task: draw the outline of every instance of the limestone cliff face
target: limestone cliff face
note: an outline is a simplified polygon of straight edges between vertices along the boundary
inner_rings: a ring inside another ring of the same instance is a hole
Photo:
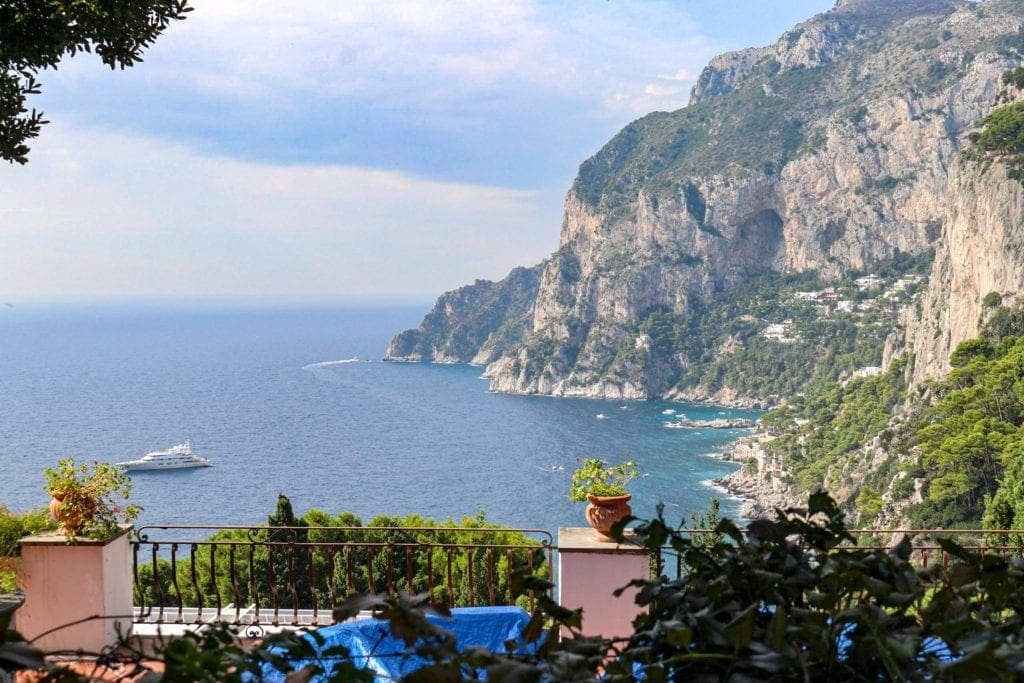
[[[871,101],[856,112],[857,123],[833,117],[825,124],[823,150],[797,159],[783,168],[781,182],[788,212],[784,232],[786,251],[785,267],[794,270],[820,269],[836,274],[850,268],[865,269],[871,262],[901,252],[916,253],[927,248],[939,236],[948,198],[946,188],[949,169],[963,143],[963,135],[989,109],[998,89],[998,76],[1014,63],[993,53],[975,57],[960,79],[942,91],[928,95],[910,90]]]
[[[492,333],[474,332],[471,340],[451,341],[471,329],[455,312],[443,326],[421,326],[417,343],[394,341],[388,355],[396,359],[439,358],[490,363],[486,372],[495,391],[618,398],[699,395],[700,388],[675,386],[688,359],[654,346],[643,325],[655,310],[684,316],[720,293],[764,272],[816,270],[830,277],[870,266],[875,260],[927,250],[939,237],[949,204],[948,177],[967,132],[991,106],[1002,72],[1020,63],[1020,56],[1004,47],[1024,27],[1024,7],[1011,0],[991,0],[981,5],[953,0],[844,0],[831,11],[801,24],[771,46],[724,55],[712,61],[693,90],[690,106],[676,112],[651,114],[629,125],[583,166],[566,199],[559,249],[540,269],[534,301],[509,311],[507,318],[528,323],[506,325],[503,344],[485,343]],[[749,399],[724,388],[733,400]],[[487,319],[506,319],[501,310]]]
[[[1004,304],[1012,304],[1024,291],[1024,188],[1019,181],[1007,177],[1007,168],[996,159],[982,161],[965,159],[954,166],[949,186],[950,199],[942,236],[937,245],[935,263],[919,311],[911,309],[906,316],[903,337],[889,343],[894,352],[907,347],[916,354],[914,382],[943,377],[949,370],[949,356],[959,343],[978,335],[979,323],[985,312],[982,299],[990,292],[1001,293]]]
[[[872,35],[876,30],[871,25],[861,26],[846,19],[867,13],[877,16],[906,18],[928,14],[949,14],[964,4],[953,0],[918,0],[912,3],[906,2],[879,3],[868,0],[839,0],[832,12],[802,23],[785,33],[775,45],[729,52],[713,58],[702,72],[691,92],[690,105],[730,92],[755,71],[755,67],[766,60],[778,62],[780,72],[796,69],[819,67],[832,61],[846,47],[846,43]]]
[[[662,361],[644,353],[648,342],[633,328],[646,312],[662,305],[681,312],[716,290],[735,285],[751,275],[782,264],[781,257],[772,259],[770,252],[780,252],[782,223],[770,188],[763,178],[751,177],[742,182],[719,186],[713,178],[696,191],[716,198],[715,208],[698,217],[683,197],[654,198],[641,191],[634,219],[612,224],[571,192],[567,200],[560,248],[541,274],[529,342],[487,369],[494,391],[622,398],[644,398],[666,392],[670,387],[655,364]]]

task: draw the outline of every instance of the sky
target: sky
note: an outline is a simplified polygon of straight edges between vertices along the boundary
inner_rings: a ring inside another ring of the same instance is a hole
[[[133,69],[111,71],[91,55],[79,55],[40,75],[43,92],[28,101],[51,121],[33,143],[27,166],[0,164],[0,302],[9,303],[150,300],[352,303],[357,302],[431,302],[438,294],[478,279],[499,279],[515,266],[536,264],[557,248],[563,200],[579,165],[626,124],[652,111],[682,108],[701,69],[717,53],[774,42],[789,27],[834,5],[833,0],[558,0],[478,0],[359,2],[331,0],[193,0],[190,17],[171,26]]]

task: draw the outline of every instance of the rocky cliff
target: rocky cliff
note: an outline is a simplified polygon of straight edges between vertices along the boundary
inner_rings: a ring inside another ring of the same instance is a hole
[[[905,316],[902,332],[889,341],[889,355],[912,349],[916,357],[914,377],[916,383],[943,377],[950,369],[949,356],[959,343],[977,336],[982,322],[996,300],[1011,306],[1024,292],[1024,188],[1019,180],[1008,177],[1008,168],[996,158],[965,157],[952,171],[948,191],[950,199],[929,285],[918,309],[910,309]],[[986,296],[992,293],[1000,296],[985,305]]]
[[[900,330],[888,339],[886,366],[897,355],[912,353],[916,362],[906,364],[907,399],[893,406],[883,428],[865,435],[868,440],[827,462],[814,482],[797,483],[794,474],[801,464],[786,461],[767,429],[736,444],[727,456],[744,466],[719,482],[731,491],[748,499],[742,513],[752,517],[770,513],[772,508],[799,505],[811,488],[824,488],[858,520],[883,528],[914,526],[907,518],[908,507],[922,502],[931,474],[918,466],[913,431],[929,401],[921,399],[926,380],[941,380],[950,372],[950,355],[959,343],[978,336],[982,325],[1000,309],[1018,304],[1024,291],[1024,183],[1014,176],[1003,155],[983,152],[973,146],[966,149],[952,166],[946,192],[949,198],[927,287],[918,304],[905,312]],[[796,433],[800,441],[817,429],[833,428],[837,421],[832,417],[827,425],[808,424]],[[1002,98],[1022,100],[1024,93],[1011,89]],[[866,487],[876,496],[873,502],[863,495]],[[841,403],[836,415],[840,416],[851,407]],[[802,452],[799,457],[814,457],[814,453]],[[893,435],[904,444],[893,445]],[[870,514],[861,508],[870,503]]]
[[[530,328],[532,320],[530,313],[537,294],[540,274],[545,263],[531,268],[516,268],[503,280],[496,283],[482,280],[441,296],[417,329],[403,331],[391,340],[386,355],[389,360],[449,362],[468,362],[482,365],[491,362],[521,340]]]
[[[566,199],[559,249],[548,261],[526,272],[536,275],[536,284],[522,272],[499,284],[481,283],[444,295],[419,328],[397,336],[388,350],[388,359],[487,362],[492,389],[506,392],[637,398],[698,395],[702,389],[678,385],[683,372],[694,361],[678,346],[659,344],[646,329],[653,313],[670,315],[684,327],[687,316],[711,303],[717,295],[765,273],[815,270],[829,278],[869,267],[880,259],[924,251],[939,238],[949,205],[948,178],[966,133],[991,106],[1002,72],[1021,63],[1024,7],[1012,0],[990,0],[982,4],[954,0],[843,0],[835,8],[792,29],[772,46],[719,56],[702,72],[688,107],[672,113],[656,112],[631,123],[583,165]],[[716,395],[744,399],[725,386]]]

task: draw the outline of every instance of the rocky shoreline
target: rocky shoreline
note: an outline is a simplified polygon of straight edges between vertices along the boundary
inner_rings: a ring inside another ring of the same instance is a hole
[[[748,429],[756,427],[756,421],[746,418],[720,418],[709,420],[697,420],[681,417],[678,420],[665,423],[665,427],[678,429],[685,428],[726,429]]]
[[[740,512],[740,517],[747,520],[773,516],[775,508],[780,507],[784,508],[796,504],[795,496],[783,482],[780,459],[771,454],[761,447],[757,435],[740,438],[722,456],[723,460],[739,463],[741,467],[731,474],[713,480],[713,484],[722,488],[730,494],[744,500]]]
[[[779,402],[776,396],[771,399],[760,399],[746,396],[742,396],[735,392],[724,389],[714,393],[710,393],[696,389],[681,390],[673,388],[660,397],[664,400],[737,409],[769,410],[777,406]]]

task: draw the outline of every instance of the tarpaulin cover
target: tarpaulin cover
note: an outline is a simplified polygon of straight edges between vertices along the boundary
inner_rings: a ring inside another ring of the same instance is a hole
[[[341,645],[349,649],[351,660],[375,672],[378,683],[397,680],[423,666],[425,662],[419,658],[405,654],[415,650],[415,645],[408,649],[404,642],[391,636],[387,620],[363,619],[318,629],[317,634],[324,639],[323,645],[317,648],[318,652]],[[521,607],[477,607],[452,609],[452,619],[431,615],[427,617],[432,623],[454,634],[460,650],[469,647],[482,647],[495,652],[505,652],[505,642],[511,640],[521,645],[521,634],[531,618]],[[316,660],[329,673],[330,661]],[[294,669],[301,669],[306,662],[293,662]],[[268,670],[265,680],[274,680],[275,676]]]

